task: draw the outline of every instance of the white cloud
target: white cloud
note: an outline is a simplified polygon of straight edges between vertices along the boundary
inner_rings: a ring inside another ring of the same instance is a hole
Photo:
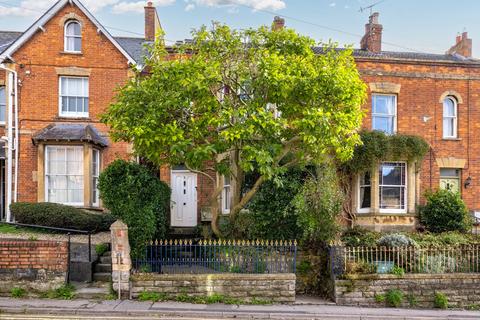
[[[277,11],[285,8],[286,6],[285,0],[193,0],[197,5],[210,6],[208,7],[229,6],[237,6],[237,5],[249,7],[255,10],[272,10]]]
[[[333,2],[329,4],[330,7],[334,7],[337,5],[335,4],[337,3]]]
[[[17,5],[11,6],[0,4],[0,16],[38,16],[42,14],[54,4],[58,0],[23,0]],[[118,2],[120,0],[82,0],[82,2],[90,11],[95,12],[99,11],[105,7],[112,5]]]
[[[191,3],[188,3],[185,8],[185,11],[191,11],[195,8],[195,4]]]
[[[137,1],[131,2],[127,1],[123,1],[114,5],[112,9],[113,13],[119,14],[128,13],[143,13],[145,5],[146,5],[146,1]],[[153,4],[156,6],[167,6],[173,4],[177,0],[152,0]]]

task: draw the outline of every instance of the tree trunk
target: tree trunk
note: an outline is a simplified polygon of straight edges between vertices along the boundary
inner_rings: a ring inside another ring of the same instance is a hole
[[[256,194],[260,187],[265,181],[266,180],[264,176],[260,176],[262,177],[258,178],[254,185],[241,199],[230,211],[230,220],[233,220],[238,213],[253,197]]]
[[[212,212],[212,218],[211,225],[212,231],[218,238],[222,238],[222,234],[220,230],[218,225],[218,221],[220,209],[220,205],[218,199],[218,197],[221,193],[223,189],[223,184],[220,184],[215,190],[210,199],[209,202]]]

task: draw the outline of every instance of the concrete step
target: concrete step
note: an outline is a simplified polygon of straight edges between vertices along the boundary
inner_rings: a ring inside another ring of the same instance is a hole
[[[111,280],[111,273],[109,272],[103,272],[99,273],[94,273],[93,276],[93,280],[95,281],[106,282],[110,282]]]
[[[101,256],[100,259],[99,258],[101,264],[110,264],[111,266],[112,262],[111,256]]]
[[[112,270],[112,265],[110,264],[106,264],[98,263],[100,264],[96,264],[94,269],[95,271],[95,273],[102,273],[111,272]]]
[[[98,300],[105,300],[109,294],[109,290],[108,286],[106,287],[90,287],[80,288],[75,291],[75,298],[79,299]]]

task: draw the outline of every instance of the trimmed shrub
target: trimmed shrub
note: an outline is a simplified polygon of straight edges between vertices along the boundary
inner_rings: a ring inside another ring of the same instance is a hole
[[[377,241],[377,245],[379,246],[390,247],[402,247],[413,246],[417,246],[417,243],[412,239],[407,236],[402,234],[395,233],[393,234],[388,234],[383,236]]]
[[[49,227],[66,228],[94,232],[107,231],[114,219],[110,214],[96,213],[61,204],[53,203],[31,203],[17,202],[10,205],[11,211],[18,223],[44,226]]]
[[[101,174],[99,178],[99,185],[100,195],[103,201],[104,206],[109,209],[113,216],[121,220],[128,225],[129,231],[129,240],[132,250],[132,257],[136,258],[141,257],[144,253],[144,249],[147,242],[155,238],[164,238],[167,230],[167,215],[169,211],[171,190],[168,185],[161,181],[147,168],[135,162],[129,162],[122,160],[116,160],[109,165]]]
[[[370,231],[364,228],[357,226],[355,226],[344,231],[341,236],[341,241],[347,246],[360,246],[369,247],[377,245],[377,240],[381,237],[381,233]]]
[[[466,232],[470,230],[473,222],[465,204],[458,193],[454,193],[447,190],[439,190],[433,193],[431,192],[426,193],[427,204],[420,208],[420,217],[421,223],[425,226],[428,231],[439,233],[449,231],[455,231]]]

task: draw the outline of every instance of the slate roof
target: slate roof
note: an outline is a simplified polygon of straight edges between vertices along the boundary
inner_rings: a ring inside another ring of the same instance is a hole
[[[365,50],[357,49],[353,49],[353,56],[360,58],[386,59],[391,59],[413,61],[426,61],[445,62],[468,63],[472,63],[476,64],[480,63],[480,59],[470,58],[466,58],[460,55],[456,54],[451,55],[449,54],[437,54],[429,53],[413,52],[391,51],[383,51],[379,53],[376,53]],[[313,49],[316,54],[320,54],[324,51],[322,47],[314,47]],[[342,48],[337,50],[343,50]]]
[[[137,63],[142,65],[145,63],[144,59],[148,53],[147,50],[148,46],[154,43],[150,41],[146,41],[146,40],[142,38],[121,37],[114,37],[123,49],[127,51]]]
[[[7,49],[9,45],[15,41],[22,33],[23,32],[7,31],[0,31],[0,54],[5,50]]]
[[[94,144],[103,147],[107,147],[109,144],[108,140],[100,134],[100,133],[94,126],[87,124],[55,123],[57,124],[51,124],[46,127],[39,132],[34,135],[32,139],[35,143],[43,141],[61,141],[68,142],[75,141],[86,142]]]

